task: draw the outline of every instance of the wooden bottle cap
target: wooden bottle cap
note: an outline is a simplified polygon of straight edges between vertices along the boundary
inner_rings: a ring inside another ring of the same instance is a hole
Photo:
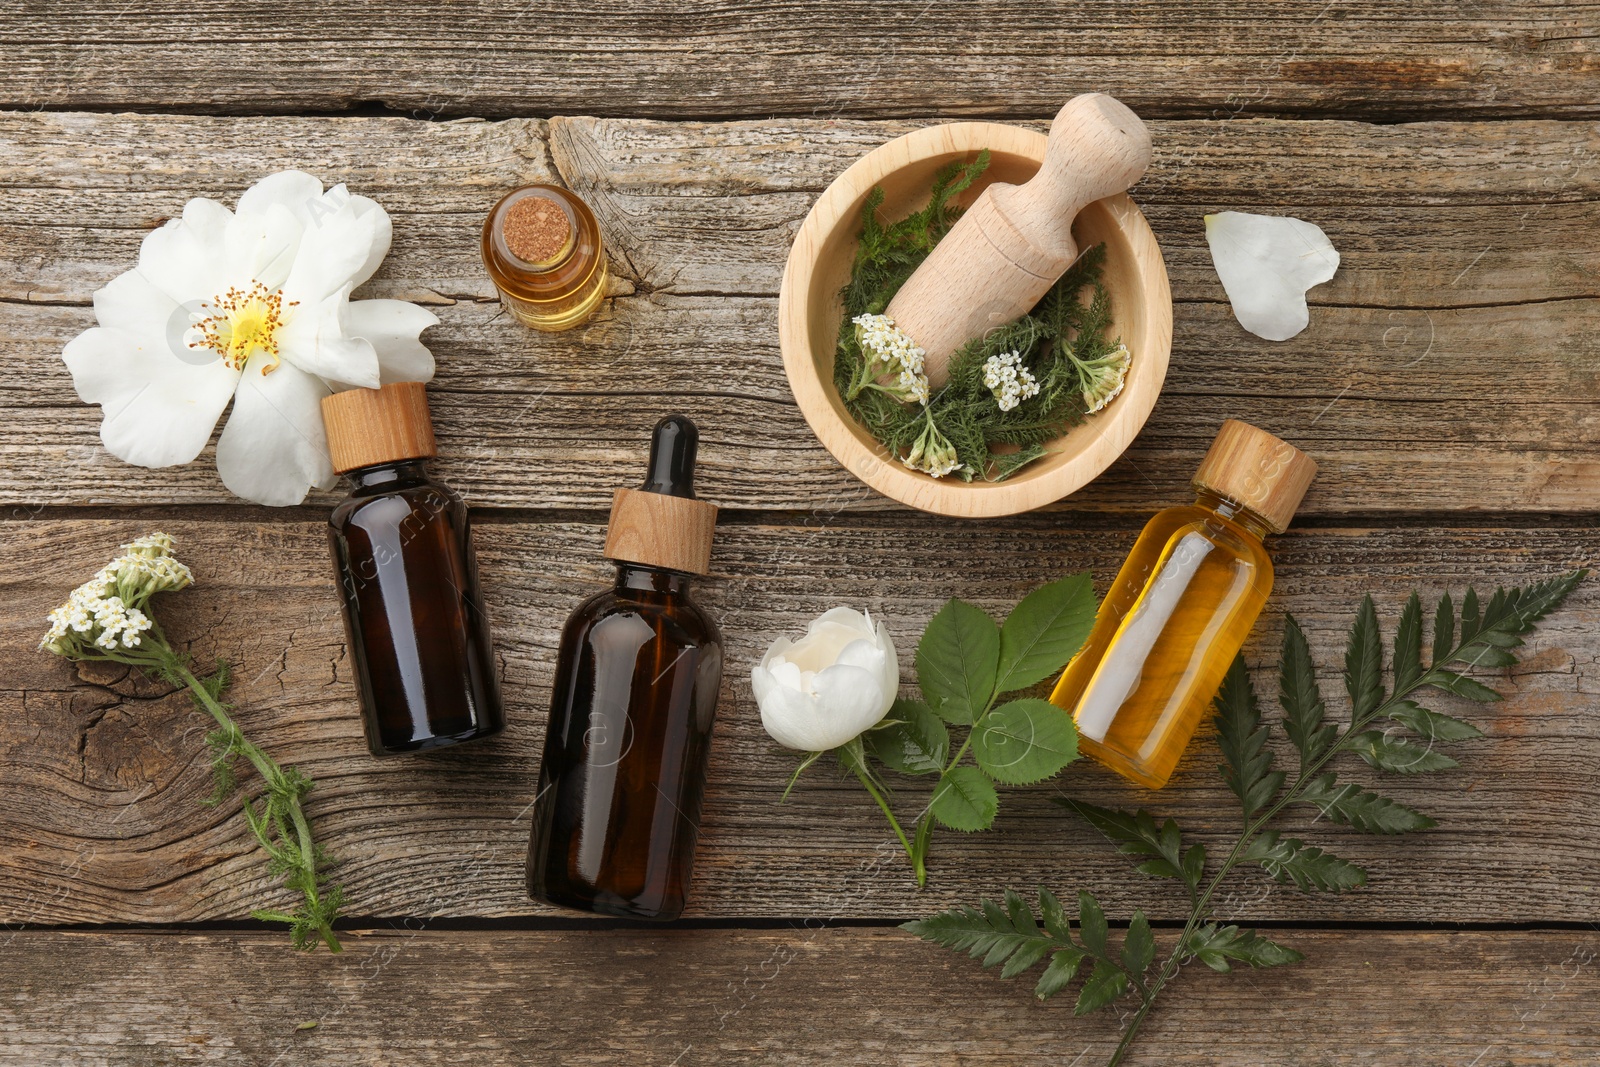
[[[433,457],[437,451],[428,408],[425,383],[408,381],[391,383],[377,389],[357,388],[331,394],[321,401],[329,452],[335,472],[343,473],[363,467],[409,459]]]
[[[1242,421],[1230,419],[1224,423],[1195,474],[1192,483],[1197,489],[1212,491],[1247,508],[1262,518],[1275,533],[1287,528],[1317,471],[1317,464],[1309,456],[1275,436]]]
[[[619,488],[615,493],[603,554],[608,559],[700,575],[708,574],[717,510],[716,506],[694,498],[693,480],[698,438],[696,424],[682,415],[664,417],[656,426],[652,438],[648,477],[639,489]]]

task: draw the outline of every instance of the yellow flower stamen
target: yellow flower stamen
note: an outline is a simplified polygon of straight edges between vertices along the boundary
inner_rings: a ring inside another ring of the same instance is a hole
[[[208,314],[196,321],[193,328],[200,333],[200,339],[188,347],[210,349],[218,353],[228,367],[241,371],[256,350],[264,352],[272,362],[261,369],[263,375],[270,373],[280,365],[277,331],[283,325],[285,308],[296,306],[296,301],[284,303],[282,290],[270,291],[259,282],[254,282],[247,291],[233,287],[201,306]]]

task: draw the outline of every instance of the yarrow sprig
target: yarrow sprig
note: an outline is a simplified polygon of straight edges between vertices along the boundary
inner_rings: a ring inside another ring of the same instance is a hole
[[[219,803],[237,788],[231,763],[240,756],[251,762],[267,786],[259,811],[255,800],[247,797],[242,810],[254,834],[270,858],[270,870],[304,898],[295,912],[253,910],[253,918],[289,924],[294,947],[308,950],[323,942],[335,953],[342,948],[331,927],[343,902],[341,887],[327,884],[324,870],[332,861],[313,839],[301,802],[314,783],[295,768],[284,769],[243,735],[222,699],[230,672],[221,660],[215,673],[201,678],[190,669],[188,656],[173,649],[148,606],[157,593],[181,590],[194,583],[191,570],[172,555],[173,539],[160,531],[125,544],[122,553],[70,594],[66,602],[48,614],[49,628],[40,641],[40,648],[73,661],[124,663],[189,691],[196,704],[213,718],[219,728],[206,738],[214,753],[212,768],[217,789],[207,803]]]
[[[1039,384],[1031,371],[1023,363],[1020,351],[1014,349],[1008,352],[998,353],[988,358],[983,365],[984,384],[995,397],[999,410],[1003,412],[1013,410],[1023,400],[1036,396],[1039,391]]]
[[[849,392],[852,399],[864,389],[875,389],[903,403],[927,404],[930,394],[930,383],[924,371],[925,351],[896,326],[893,319],[884,314],[861,314],[852,319],[858,343],[865,357]],[[890,373],[896,376],[891,384],[880,381]]]
[[[1092,414],[1101,410],[1122,391],[1131,361],[1131,355],[1125,344],[1119,342],[1114,348],[1100,356],[1084,359],[1078,356],[1070,344],[1062,347],[1078,376],[1077,386],[1083,401],[1086,413]]]
[[[931,412],[924,410],[923,429],[901,461],[907,466],[937,478],[965,469],[955,448],[938,427]]]
[[[41,642],[41,648],[74,659],[86,658],[85,649],[113,650],[137,648],[154,623],[142,609],[154,593],[181,589],[192,583],[192,575],[187,566],[170,556],[171,538],[158,532],[125,545],[125,553],[104,566],[94,577],[71,592],[66,603],[48,613],[50,627]]]

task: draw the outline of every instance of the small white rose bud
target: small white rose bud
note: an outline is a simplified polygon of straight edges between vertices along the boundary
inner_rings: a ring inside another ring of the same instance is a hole
[[[899,670],[895,649],[886,627],[854,609],[842,607],[829,610],[810,624],[804,637],[796,641],[780,636],[752,670],[752,685],[767,733],[782,746],[801,751],[818,752],[839,748],[878,723],[889,712],[899,690]]]

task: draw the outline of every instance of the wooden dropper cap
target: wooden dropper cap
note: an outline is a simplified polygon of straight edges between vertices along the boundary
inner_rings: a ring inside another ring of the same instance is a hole
[[[697,426],[684,415],[671,415],[659,421],[653,431],[647,479],[639,489],[616,489],[603,555],[611,560],[701,575],[708,574],[717,507],[695,498],[693,485],[698,439]]]
[[[428,408],[425,383],[406,381],[392,383],[377,389],[357,388],[334,393],[322,399],[321,405],[329,452],[335,472],[342,474],[359,468],[409,459],[434,457],[437,451]]]
[[[1212,491],[1247,508],[1262,518],[1273,531],[1280,533],[1287,528],[1317,471],[1317,464],[1309,456],[1275,436],[1242,421],[1230,419],[1223,424],[1192,480],[1195,489]]]

